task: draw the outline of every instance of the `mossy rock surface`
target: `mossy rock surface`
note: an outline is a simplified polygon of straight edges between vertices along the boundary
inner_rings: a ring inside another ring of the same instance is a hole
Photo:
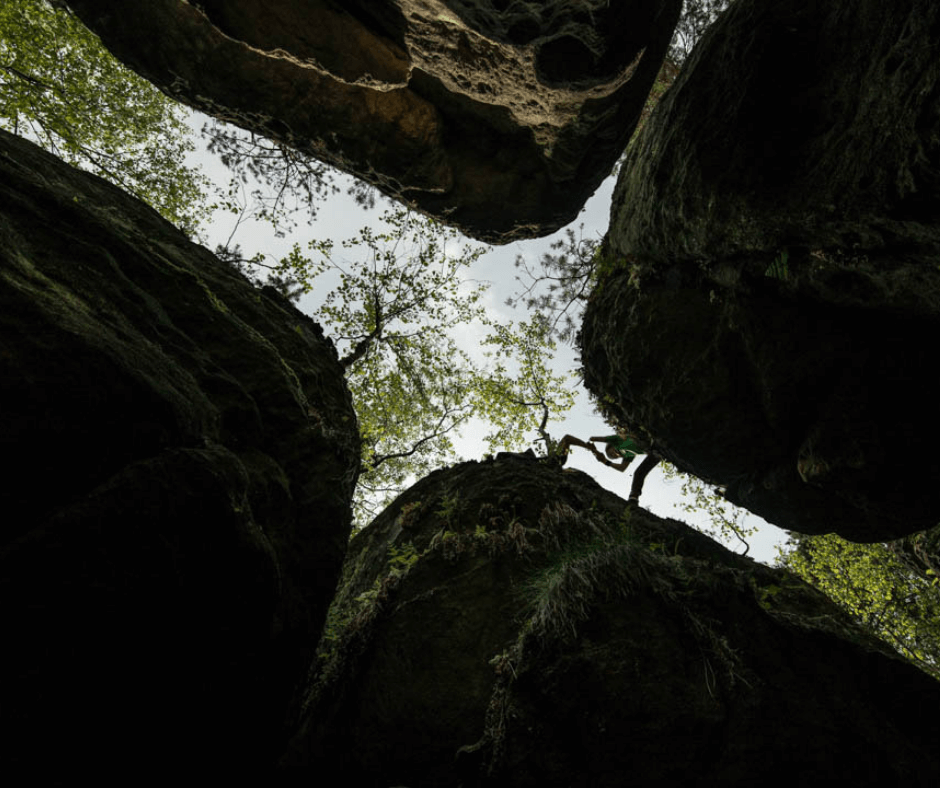
[[[905,779],[921,784],[940,767],[932,744],[936,729],[912,711],[940,698],[937,682],[891,654],[845,618],[827,599],[789,574],[743,559],[677,521],[660,519],[599,487],[591,478],[518,454],[436,471],[405,493],[352,541],[318,671],[311,676],[303,719],[281,768],[285,783],[303,785],[320,772],[343,773],[352,784],[428,786],[569,785],[751,785],[781,772],[797,780],[843,770],[864,786]]]
[[[309,664],[339,572],[350,528],[350,503],[359,464],[357,423],[336,353],[317,325],[272,290],[261,291],[142,204],[100,179],[73,169],[29,143],[0,131],[0,446],[7,461],[0,493],[0,600],[3,760],[9,773],[31,774],[36,785],[93,773],[106,784],[120,776],[131,783],[186,771],[247,774],[267,770],[279,748],[291,693]]]
[[[728,498],[783,528],[809,534],[836,532],[853,541],[884,541],[934,527],[940,518],[940,487],[929,481],[940,475],[940,423],[934,415],[940,394],[940,265],[940,61],[935,55],[940,34],[940,5],[929,0],[830,2],[737,0],[708,31],[628,152],[615,190],[605,247],[612,272],[597,288],[585,313],[581,342],[586,384],[618,422],[642,432],[679,468],[728,488]]]

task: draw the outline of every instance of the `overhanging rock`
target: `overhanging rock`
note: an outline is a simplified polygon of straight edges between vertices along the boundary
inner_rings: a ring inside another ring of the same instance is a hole
[[[587,310],[581,337],[586,384],[623,424],[645,431],[662,453],[686,470],[728,487],[728,497],[782,527],[806,533],[834,532],[859,541],[888,540],[933,526],[939,520],[940,422],[936,416],[940,354],[940,66],[940,5],[926,0],[831,2],[737,0],[708,32],[634,144],[615,190],[606,250],[614,273],[599,287]]]
[[[570,222],[613,166],[630,137],[662,61],[679,14],[681,0],[658,0],[531,3],[451,0],[323,0],[260,2],[253,0],[156,0],[131,6],[117,0],[70,0],[69,5],[118,57],[169,94],[205,112],[286,143],[368,181],[387,194],[458,227],[471,236],[495,243],[548,234]]]

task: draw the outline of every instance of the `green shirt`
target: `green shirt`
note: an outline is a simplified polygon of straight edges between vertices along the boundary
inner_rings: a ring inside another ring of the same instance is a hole
[[[629,438],[624,439],[617,435],[613,435],[602,438],[610,446],[611,446],[624,458],[630,459],[644,452]]]

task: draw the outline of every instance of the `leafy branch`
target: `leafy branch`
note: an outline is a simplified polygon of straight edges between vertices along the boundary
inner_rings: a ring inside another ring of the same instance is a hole
[[[815,536],[792,534],[783,549],[779,549],[778,563],[826,594],[858,621],[909,660],[940,680],[940,587],[935,570],[936,554],[923,548],[935,534],[926,532],[889,543],[859,544],[849,542],[834,534]],[[912,546],[923,553],[923,559],[910,560]]]
[[[196,149],[186,120],[189,112],[159,92],[155,87],[121,65],[62,3],[39,0],[6,0],[0,7],[0,127],[26,137],[68,162],[100,175],[153,206],[171,221],[193,236],[208,216],[205,197],[208,181],[199,170],[184,163],[188,154]]]
[[[673,480],[678,479],[682,482],[680,490],[683,500],[681,507],[687,513],[703,514],[709,518],[709,524],[695,524],[696,528],[714,538],[729,544],[739,543],[744,548],[742,554],[747,556],[750,546],[748,539],[758,531],[757,526],[747,525],[745,521],[749,513],[727,501],[703,480],[681,472],[670,463],[663,463],[665,478]]]
[[[207,144],[207,150],[216,155],[231,172],[228,195],[253,184],[244,205],[249,218],[270,224],[277,237],[284,237],[297,227],[296,214],[304,214],[307,225],[312,223],[317,214],[320,203],[341,190],[336,184],[336,171],[328,165],[292,146],[236,127],[215,119],[202,126],[201,133]],[[370,185],[357,180],[348,187],[347,192],[362,208],[374,208],[377,191]]]
[[[359,421],[362,445],[363,469],[354,507],[360,525],[416,477],[456,458],[452,440],[473,417],[486,419],[496,426],[486,439],[491,449],[520,447],[533,429],[552,447],[547,428],[549,413],[558,415],[573,405],[570,377],[553,375],[549,367],[555,346],[548,324],[540,318],[514,325],[496,322],[482,304],[489,283],[474,281],[469,270],[486,248],[462,243],[457,231],[402,209],[385,211],[380,228],[363,227],[357,235],[336,245],[330,240],[308,242],[306,250],[296,243],[285,257],[273,263],[261,254],[245,260],[237,247],[223,250],[228,260],[261,283],[255,271],[265,268],[268,278],[299,291],[324,293],[313,317],[330,329],[346,374]],[[482,333],[481,353],[471,354],[457,340],[469,330]]]
[[[544,253],[534,265],[522,255],[517,256],[514,266],[524,274],[515,278],[523,288],[507,300],[507,304],[514,307],[520,304],[541,314],[547,323],[549,333],[566,342],[573,342],[578,329],[583,308],[597,279],[600,256],[600,240],[583,238],[583,224],[577,234],[569,227],[565,232],[565,237],[552,243],[549,252]]]

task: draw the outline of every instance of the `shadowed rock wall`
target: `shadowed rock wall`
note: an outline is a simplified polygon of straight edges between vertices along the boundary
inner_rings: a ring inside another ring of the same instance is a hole
[[[644,129],[623,167],[614,197],[607,243],[613,274],[598,290],[588,308],[581,339],[586,383],[621,421],[645,432],[664,454],[686,471],[728,486],[728,497],[782,527],[806,533],[837,532],[851,540],[889,539],[934,526],[940,517],[938,398],[940,349],[940,95],[940,5],[924,0],[815,3],[738,0],[706,35]]]
[[[645,262],[715,261],[741,254],[841,250],[845,255],[859,257],[898,241],[936,243],[940,184],[940,63],[935,55],[940,37],[940,9],[930,0],[863,0],[820,4],[791,0],[769,3],[758,0],[737,0],[705,34],[627,157],[616,188],[611,211],[610,242],[614,253],[635,255]]]
[[[259,291],[144,205],[98,178],[81,173],[26,142],[0,131],[0,450],[6,461],[0,493],[0,679],[0,719],[4,770],[42,784],[94,775],[95,782],[151,783],[163,774],[251,774],[268,767],[280,744],[292,686],[305,673],[337,579],[350,527],[350,501],[359,466],[357,424],[335,351],[318,326],[271,290]]]
[[[467,463],[433,473],[408,490],[351,542],[338,597],[331,612],[319,673],[309,692],[306,720],[282,766],[287,784],[306,785],[320,773],[340,773],[354,785],[465,786],[752,785],[826,779],[874,786],[902,781],[928,786],[940,771],[930,704],[940,697],[937,683],[869,639],[820,594],[788,574],[739,557],[679,522],[658,518],[601,488],[583,472],[565,472],[524,456],[502,455],[494,461]]]
[[[628,3],[555,1],[546,3],[445,0],[383,0],[351,2],[281,0],[277,2],[156,0],[131,8],[113,0],[70,0],[69,5],[118,57],[171,95],[203,111],[287,143],[370,182],[389,195],[461,228],[468,234],[495,243],[548,234],[570,222],[610,170],[629,139],[660,66],[680,11],[681,0],[640,0]]]

